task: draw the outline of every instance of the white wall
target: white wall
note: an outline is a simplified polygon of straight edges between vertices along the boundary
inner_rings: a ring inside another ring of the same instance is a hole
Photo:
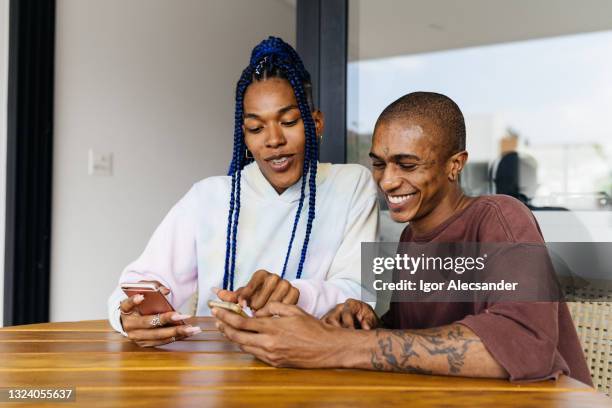
[[[53,321],[106,318],[106,299],[116,284],[122,268],[140,254],[154,229],[171,206],[200,178],[225,173],[229,162],[233,133],[233,97],[235,82],[248,61],[251,48],[268,35],[278,35],[293,44],[295,37],[295,11],[290,2],[278,0],[57,0],[52,260],[51,317]],[[113,175],[109,177],[87,175],[87,151],[113,152]]]
[[[8,72],[8,37],[9,15],[9,0],[0,0],[0,327],[3,327],[4,283],[5,219],[6,187],[6,160],[7,114],[7,94]]]

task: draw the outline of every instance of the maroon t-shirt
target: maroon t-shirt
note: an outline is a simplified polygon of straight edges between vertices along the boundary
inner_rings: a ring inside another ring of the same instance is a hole
[[[511,381],[523,381],[556,378],[563,373],[592,386],[592,381],[576,331],[566,304],[554,302],[506,302],[492,303],[392,302],[389,311],[382,317],[386,327],[398,329],[423,329],[457,323],[467,326],[480,338],[491,355],[509,373]],[[408,225],[399,239],[403,242],[437,242],[544,243],[543,238],[535,217],[525,205],[512,197],[500,195],[478,197],[467,206],[427,234],[415,235]]]

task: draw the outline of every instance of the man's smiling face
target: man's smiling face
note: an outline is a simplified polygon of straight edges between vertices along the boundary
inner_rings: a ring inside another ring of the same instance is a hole
[[[438,127],[426,119],[416,117],[408,119],[386,120],[376,125],[370,156],[372,160],[373,176],[388,205],[392,219],[397,222],[417,221],[430,213],[447,193],[450,184],[445,170],[447,148],[443,144],[444,138],[440,136]]]

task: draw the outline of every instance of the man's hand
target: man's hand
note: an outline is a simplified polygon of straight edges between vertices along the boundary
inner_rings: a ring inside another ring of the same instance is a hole
[[[381,322],[372,308],[366,303],[353,299],[348,299],[345,303],[339,304],[324,315],[321,319],[324,322],[337,327],[356,329],[362,329],[369,330],[377,328],[382,326]]]
[[[341,358],[345,350],[346,344],[339,340],[337,334],[340,329],[330,326],[311,316],[298,307],[277,302],[271,302],[258,312],[255,318],[245,318],[226,310],[213,308],[212,313],[217,319],[217,327],[230,340],[240,345],[242,350],[275,367],[300,367],[304,368],[325,367],[341,367]]]
[[[172,322],[182,320],[192,316],[182,315],[176,312],[169,312],[160,314],[158,323],[155,315],[140,315],[137,310],[137,306],[145,299],[143,295],[138,294],[123,300],[120,305],[120,317],[122,326],[127,335],[130,340],[141,347],[151,347],[170,343],[193,335],[200,332],[201,328],[186,325],[163,327]],[[143,283],[154,283],[159,287],[162,294],[166,295],[171,292],[168,288],[164,287],[157,281],[139,281]]]
[[[508,378],[508,374],[489,353],[478,336],[466,327],[456,324],[421,330],[354,330],[335,327],[318,320],[302,311],[299,307],[273,302],[257,313],[268,317],[245,318],[227,310],[213,308],[212,313],[218,320],[217,327],[232,341],[240,345],[242,350],[275,367],[324,368],[357,368],[381,371],[391,371],[477,377]]]
[[[247,285],[234,291],[230,291],[221,289],[216,290],[217,297],[223,301],[238,303],[244,306],[248,306],[255,311],[261,309],[270,302],[279,302],[283,304],[292,305],[296,304],[299,298],[299,290],[291,285],[287,280],[281,278],[277,275],[264,270],[259,270],[253,274]]]

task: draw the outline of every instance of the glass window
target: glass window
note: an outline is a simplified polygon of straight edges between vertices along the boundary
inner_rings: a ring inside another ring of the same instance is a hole
[[[347,157],[349,161],[370,165],[368,156],[373,128],[378,115],[390,102],[407,93],[418,90],[440,92],[450,97],[461,107],[466,120],[469,161],[461,180],[466,193],[477,195],[504,191],[496,175],[518,166],[520,194],[536,209],[609,210],[612,183],[612,22],[602,29],[599,16],[602,10],[582,2],[566,3],[577,9],[546,14],[530,2],[488,2],[498,7],[495,15],[487,13],[487,2],[476,1],[462,2],[461,11],[447,2],[386,1],[374,2],[351,0],[349,6],[348,123]],[[498,21],[501,15],[526,17],[526,21],[516,21],[514,26]],[[610,239],[610,218],[605,233]]]

